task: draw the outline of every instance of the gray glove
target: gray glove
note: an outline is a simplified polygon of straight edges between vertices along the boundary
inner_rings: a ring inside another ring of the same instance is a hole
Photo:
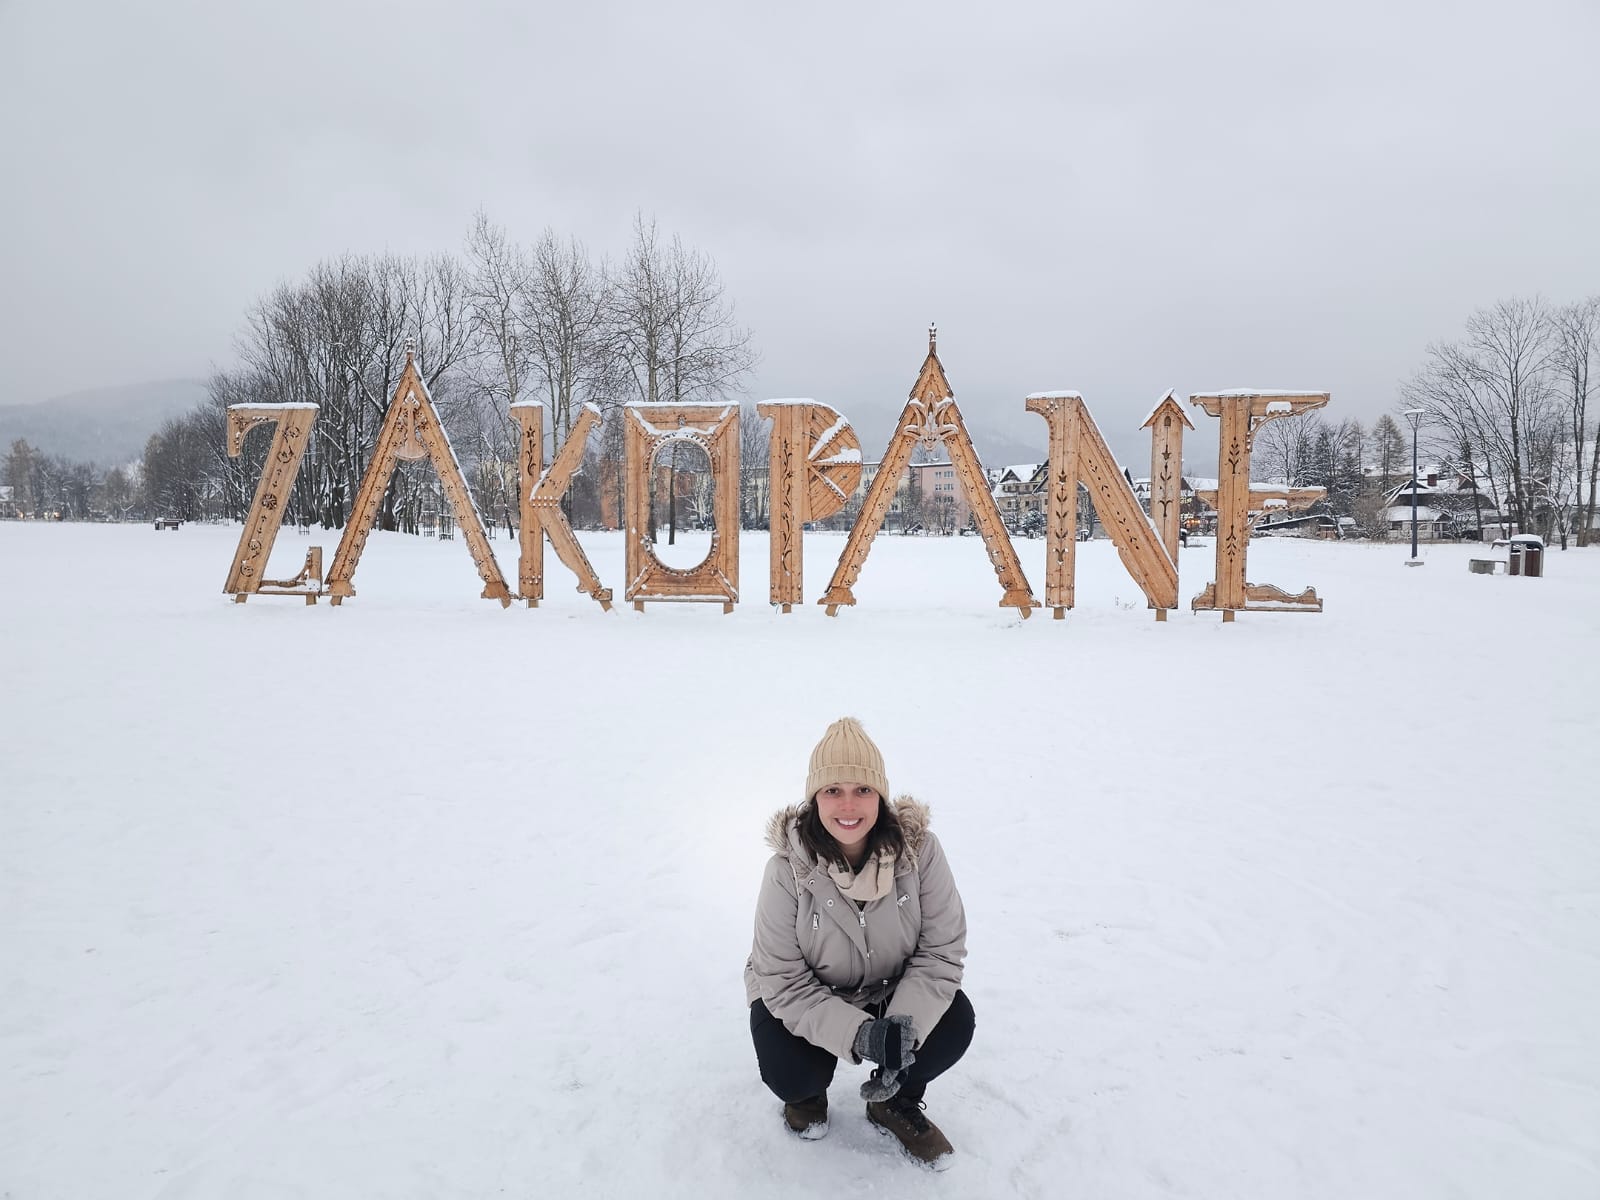
[[[904,1013],[864,1021],[858,1030],[853,1047],[858,1057],[880,1064],[885,1073],[902,1073],[916,1060],[913,1051],[914,1035],[911,1018]]]
[[[860,1086],[860,1096],[868,1102],[881,1102],[889,1100],[899,1092],[902,1082],[897,1072],[889,1071],[876,1067]]]

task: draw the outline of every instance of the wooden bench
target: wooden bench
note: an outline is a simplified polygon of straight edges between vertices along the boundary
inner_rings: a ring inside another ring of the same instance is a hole
[[[157,517],[154,522],[154,530],[159,531],[166,529],[178,530],[181,525],[181,521],[174,518],[161,518]]]
[[[1468,562],[1469,573],[1490,574],[1505,573],[1508,565],[1506,560],[1500,559],[1470,558]]]

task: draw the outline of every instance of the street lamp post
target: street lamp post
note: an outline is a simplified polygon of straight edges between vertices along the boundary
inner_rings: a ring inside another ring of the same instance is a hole
[[[1407,564],[1409,566],[1422,565],[1418,555],[1418,462],[1417,456],[1418,430],[1421,422],[1428,412],[1424,409],[1406,410],[1403,414],[1410,424],[1413,432],[1413,466],[1411,480],[1411,556]]]

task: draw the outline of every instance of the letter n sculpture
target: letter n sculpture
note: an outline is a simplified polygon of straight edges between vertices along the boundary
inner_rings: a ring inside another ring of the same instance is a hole
[[[1090,492],[1097,514],[1113,540],[1123,563],[1160,620],[1178,604],[1177,564],[1143,510],[1077,391],[1032,393],[1025,399],[1026,410],[1044,416],[1049,426],[1050,451],[1046,557],[1046,602],[1058,620],[1075,604],[1075,564],[1077,529],[1077,490],[1080,483]]]

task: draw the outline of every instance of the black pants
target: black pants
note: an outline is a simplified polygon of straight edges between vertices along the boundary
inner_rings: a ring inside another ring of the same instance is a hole
[[[826,1092],[839,1060],[831,1053],[789,1032],[758,998],[751,1006],[751,1030],[763,1082],[784,1102],[797,1102]],[[958,989],[943,1017],[915,1052],[915,1060],[905,1075],[900,1094],[908,1099],[921,1101],[928,1083],[954,1065],[968,1050],[975,1028],[974,1010],[964,992]]]

